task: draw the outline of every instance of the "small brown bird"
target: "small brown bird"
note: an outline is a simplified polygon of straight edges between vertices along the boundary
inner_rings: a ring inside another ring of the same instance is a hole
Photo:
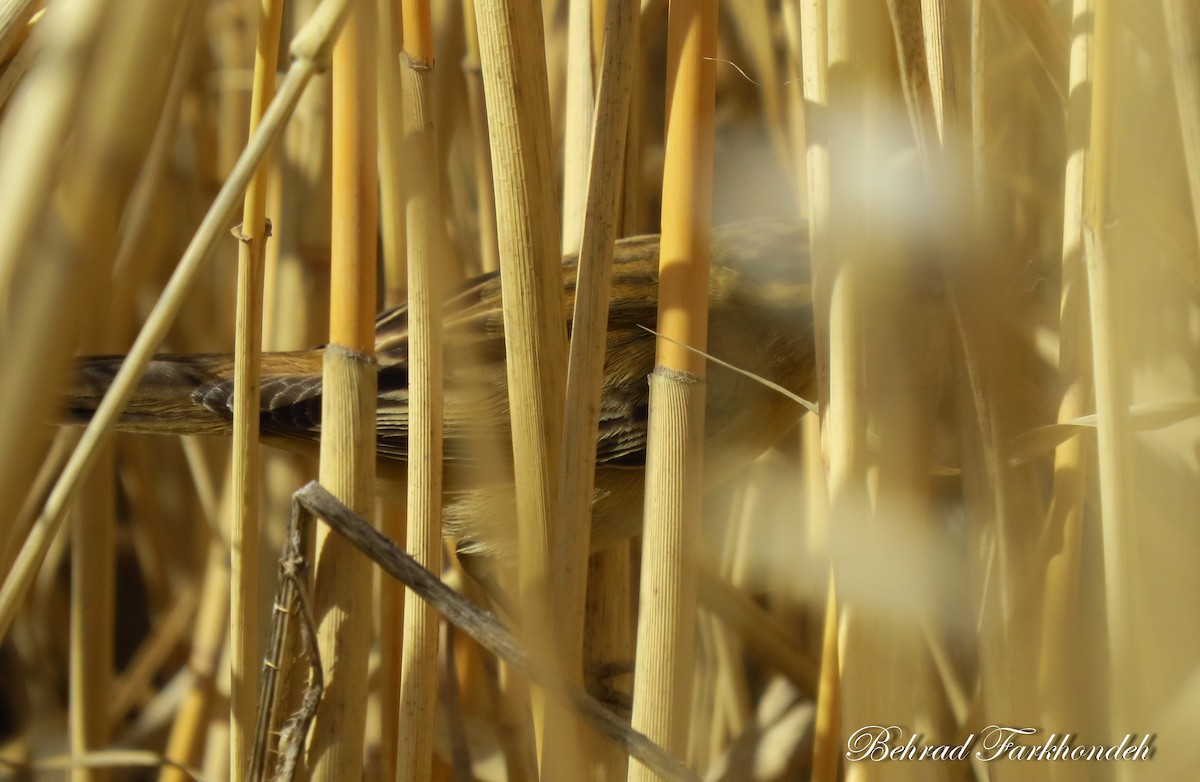
[[[494,273],[473,279],[449,293],[445,303],[445,529],[465,550],[487,555],[508,553],[513,506],[500,277]],[[807,226],[799,220],[755,220],[714,230],[712,239],[708,354],[805,396],[812,393],[815,365]],[[649,395],[647,377],[654,365],[655,337],[646,330],[656,327],[659,237],[641,236],[618,241],[615,250],[601,407],[593,517],[593,548],[601,549],[637,532],[641,519]],[[163,355],[153,361],[118,427],[124,431],[187,434],[230,434],[232,421],[233,359],[230,355]],[[734,474],[783,435],[803,410],[796,403],[745,376],[711,364],[707,382],[705,481],[711,487]],[[313,447],[321,432],[322,348],[264,355],[262,360],[261,427],[264,442],[287,447]],[[403,487],[408,429],[408,312],[403,305],[380,315],[377,321],[378,396],[377,449],[381,488]],[[122,357],[81,358],[66,404],[68,418],[79,423],[91,416],[119,367]],[[567,257],[561,268],[568,329],[574,305],[577,258]]]

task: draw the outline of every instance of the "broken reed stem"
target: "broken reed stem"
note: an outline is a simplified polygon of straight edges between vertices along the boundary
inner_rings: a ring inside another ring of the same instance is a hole
[[[334,50],[333,84],[332,207],[330,309],[330,340],[324,351],[320,475],[329,488],[358,513],[368,516],[374,509],[377,371],[374,355],[375,339],[377,203],[375,81],[375,5],[358,1]],[[307,763],[316,782],[357,779],[361,776],[368,687],[367,674],[373,631],[371,575],[345,540],[318,533],[316,540],[313,601],[326,688],[313,728]]]
[[[438,614],[494,655],[533,682],[566,701],[588,725],[665,780],[695,782],[699,778],[645,736],[633,730],[603,705],[570,682],[552,680],[543,667],[492,614],[483,612],[440,580],[437,576],[421,567],[414,559],[345,506],[319,483],[311,482],[294,494],[298,505],[325,521],[333,531],[395,579],[433,605]]]
[[[149,361],[165,337],[209,253],[224,229],[226,220],[270,143],[289,117],[308,80],[327,62],[328,48],[340,27],[350,0],[325,0],[294,40],[292,47],[294,60],[255,137],[249,143],[217,195],[87,427],[23,545],[0,590],[0,640],[6,633],[63,519],[66,508],[74,498],[83,476],[91,469],[99,446],[106,442],[118,417],[127,405]],[[25,376],[21,387],[40,389]],[[0,507],[4,507],[4,493],[0,490]],[[0,441],[17,442],[4,436]]]
[[[558,663],[563,674],[578,684],[582,675],[582,654],[596,448],[606,343],[613,250],[619,221],[619,195],[637,39],[638,3],[634,0],[616,0],[606,17],[608,26],[597,95],[594,130],[586,134],[592,138],[583,208],[572,336],[570,347],[557,514],[558,527],[551,545],[551,593]],[[586,744],[580,744],[576,723],[566,714],[548,719],[543,774],[548,779],[580,779],[590,765]],[[591,60],[591,38],[583,37],[571,42],[581,50],[570,57]],[[574,6],[571,14],[591,13],[587,0]]]
[[[632,725],[678,757],[687,749],[696,620],[696,550],[700,519],[706,366],[703,357],[682,346],[703,350],[707,347],[707,315],[713,176],[713,152],[718,4],[715,0],[671,4],[668,22],[667,130],[659,272],[658,329],[663,336],[656,343],[656,367],[650,377],[645,516]],[[640,762],[630,763],[630,781],[647,782],[658,777]]]
[[[230,780],[241,782],[250,751],[258,693],[259,647],[259,562],[261,543],[259,516],[261,469],[259,450],[260,375],[263,323],[264,252],[270,232],[265,218],[269,165],[260,165],[249,184],[244,197],[242,224],[234,231],[239,243],[234,360],[233,432],[232,450],[233,512],[231,531],[231,573],[230,638],[231,684],[230,723]],[[283,6],[282,0],[262,0],[259,11],[248,137],[252,138],[274,93]]]
[[[409,430],[407,546],[416,561],[433,573],[442,572],[443,396],[442,273],[439,233],[443,219],[437,162],[439,158],[435,128],[434,51],[429,0],[405,0],[403,4],[403,32],[402,75],[407,196],[409,355]],[[397,741],[397,782],[429,780],[432,774],[434,723],[439,687],[438,653],[439,623],[436,611],[410,591],[405,591],[402,665],[400,684],[400,731]]]

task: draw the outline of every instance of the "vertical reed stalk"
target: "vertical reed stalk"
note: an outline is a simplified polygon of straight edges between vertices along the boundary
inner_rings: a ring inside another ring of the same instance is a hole
[[[1195,5],[1184,0],[1163,0],[1177,106],[1183,142],[1183,150],[1188,173],[1188,181],[1195,230],[1200,238],[1200,71],[1196,67],[1196,61],[1200,54],[1200,16]]]
[[[324,356],[320,474],[322,483],[358,514],[369,517],[374,510],[376,365],[374,355],[375,336],[377,207],[374,2],[355,3],[334,51],[333,157],[330,340]],[[317,782],[361,777],[368,687],[367,672],[373,625],[371,571],[351,544],[322,527],[316,538],[314,608],[326,684],[308,752],[308,766]]]
[[[464,0],[464,19],[466,50],[462,65],[466,86],[471,133],[475,179],[475,191],[478,202],[477,214],[480,246],[481,271],[490,272],[499,269],[496,216],[495,193],[492,171],[492,161],[479,48],[479,39],[474,0]]]
[[[593,119],[595,102],[592,48],[592,27],[598,22],[592,19],[592,0],[567,0],[568,15],[563,156],[563,195],[561,253],[567,255],[579,252],[582,239],[584,216],[589,177],[589,151],[592,147]]]
[[[595,463],[602,381],[605,358],[613,248],[619,220],[619,194],[637,38],[637,4],[631,0],[619,0],[607,14],[607,29],[596,102],[587,177],[587,190],[583,208],[573,327],[568,368],[557,517],[559,525],[551,547],[551,580],[558,663],[569,678],[580,681],[582,656]],[[564,711],[549,720],[543,774],[548,779],[579,778],[590,762],[586,743],[580,744],[576,719]],[[573,41],[582,49],[582,56],[590,61],[590,39]],[[573,12],[590,12],[587,2],[577,3]]]
[[[1116,18],[1121,12],[1112,0],[1094,0],[1092,108],[1084,198],[1085,228],[1085,259],[1088,282],[1096,404],[1105,590],[1109,646],[1110,698],[1113,733],[1139,712],[1135,708],[1136,667],[1134,610],[1139,546],[1136,515],[1131,494],[1132,484],[1129,370],[1126,338],[1123,333],[1122,279],[1119,253],[1111,251],[1113,173],[1112,169],[1118,62],[1122,50]],[[1116,778],[1128,780],[1133,772],[1120,766]]]
[[[1091,447],[1090,438],[1073,437],[1055,450],[1053,491],[1048,522],[1051,532],[1062,537],[1048,565],[1039,660],[1039,691],[1046,724],[1072,724],[1084,716],[1073,691],[1071,671],[1078,663],[1082,637],[1071,617],[1082,608],[1080,584],[1084,518]],[[1085,101],[1068,102],[1067,128],[1068,141],[1063,214],[1062,273],[1059,318],[1060,333],[1059,372],[1063,393],[1058,410],[1059,422],[1071,421],[1091,411],[1093,396],[1085,262],[1084,188],[1091,105]],[[1071,94],[1082,94],[1091,81],[1091,34],[1084,31],[1084,20],[1092,18],[1092,0],[1074,0],[1072,14],[1076,31],[1071,44],[1069,86]]]
[[[444,255],[439,251],[442,202],[436,164],[439,158],[434,122],[437,109],[433,89],[435,55],[431,24],[431,8],[427,0],[405,0],[403,7],[404,42],[402,60],[404,111],[405,169],[409,183],[405,209],[408,241],[409,361],[409,435],[407,543],[413,558],[434,573],[440,573],[442,540],[443,398],[442,280]],[[415,782],[433,779],[433,738],[439,679],[438,664],[439,618],[434,608],[411,591],[405,592],[397,771],[397,782]]]
[[[379,110],[380,229],[386,307],[403,305],[408,291],[408,270],[406,240],[404,147],[408,144],[404,134],[402,106],[402,68],[407,69],[409,64],[401,61],[401,12],[390,0],[378,0],[377,87]],[[382,780],[396,779],[401,723],[401,676],[406,591],[401,584],[377,571],[376,584],[380,665],[376,685],[380,704],[379,775]],[[405,500],[382,496],[378,503],[378,525],[382,533],[402,546],[407,546]]]
[[[231,529],[231,576],[233,580],[230,610],[231,710],[230,714],[231,752],[230,780],[241,782],[253,739],[260,659],[258,618],[260,589],[258,567],[261,544],[259,516],[261,469],[259,451],[260,380],[265,246],[269,235],[265,212],[269,166],[263,164],[251,180],[245,192],[242,221],[238,234],[239,246],[234,378],[232,475],[235,511]],[[262,0],[259,12],[248,136],[253,137],[267,106],[273,98],[283,7],[282,0]]]
[[[647,453],[646,504],[632,726],[676,756],[681,756],[687,746],[696,610],[696,547],[699,533],[704,423],[704,359],[680,345],[704,350],[707,344],[708,267],[713,187],[713,134],[718,6],[715,0],[694,3],[672,2],[668,22],[667,136],[663,180],[662,237],[660,247],[658,325],[661,336],[656,347],[656,367],[651,376]],[[644,782],[657,778],[647,767],[635,761],[630,764],[630,780]]]
[[[527,640],[542,660],[549,645],[546,593],[562,431],[566,354],[566,335],[558,237],[559,223],[551,161],[551,131],[541,7],[533,0],[480,0],[476,6],[495,182],[509,398],[518,521],[518,588]]]

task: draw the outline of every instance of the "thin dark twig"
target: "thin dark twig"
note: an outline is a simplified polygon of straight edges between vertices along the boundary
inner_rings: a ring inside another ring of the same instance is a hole
[[[294,499],[292,505],[292,517],[287,531],[286,544],[280,558],[278,587],[267,654],[264,660],[254,741],[248,768],[248,779],[257,782],[264,781],[272,731],[281,702],[280,685],[286,653],[292,646],[297,624],[310,669],[310,682],[305,691],[300,708],[287,720],[278,733],[278,756],[274,777],[277,781],[294,779],[307,733],[323,691],[324,682],[307,584],[308,564],[304,554],[312,515],[303,505]]]
[[[299,618],[300,637],[309,663],[310,681],[304,692],[300,708],[286,721],[280,732],[279,747],[279,757],[274,778],[276,782],[292,782],[299,768],[309,731],[312,725],[324,688],[323,672],[317,640],[316,623],[309,598],[307,581],[301,572],[294,572],[287,576],[293,587],[295,599],[294,605]],[[299,557],[298,553],[292,551],[292,555]]]
[[[278,592],[273,608],[271,632],[263,664],[254,739],[247,769],[247,779],[253,782],[262,782],[265,778],[272,731],[280,703],[279,686],[284,661],[293,632],[292,607],[295,601],[294,590],[294,574],[301,572],[305,565],[302,555],[301,535],[308,525],[299,517],[309,513],[293,499],[291,521],[287,531],[288,539],[280,558],[278,573]]]
[[[451,589],[363,519],[353,513],[314,480],[295,493],[294,499],[354,545],[392,577],[397,579],[431,605],[448,621],[554,696],[562,697],[579,716],[601,735],[613,742],[665,780],[698,782],[699,778],[675,758],[641,734],[631,729],[596,700],[574,685],[539,671],[509,631],[490,614],[481,611]]]

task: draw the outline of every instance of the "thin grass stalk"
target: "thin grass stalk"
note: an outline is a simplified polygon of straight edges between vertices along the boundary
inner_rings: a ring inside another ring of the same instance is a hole
[[[268,276],[275,284],[267,286],[264,301],[265,330],[264,345],[267,350],[282,350],[318,344],[327,337],[330,221],[325,218],[330,212],[331,191],[329,153],[331,88],[329,73],[323,73],[315,77],[298,104],[281,142],[282,160],[280,166],[278,224],[274,226],[275,241],[268,245]],[[297,0],[285,6],[288,28],[292,29],[311,14],[319,0]],[[291,480],[283,491],[289,497],[297,484]],[[279,267],[272,272],[273,255]]]
[[[589,151],[592,147],[593,119],[595,103],[594,70],[592,52],[592,28],[597,22],[592,19],[593,0],[567,0],[567,52],[566,61],[563,166],[561,254],[565,255],[578,253],[581,246],[589,175]]]
[[[558,526],[551,548],[551,589],[560,669],[577,684],[581,675],[591,521],[591,503],[595,486],[595,445],[598,434],[602,377],[604,368],[613,249],[619,222],[619,197],[637,38],[638,5],[635,0],[621,0],[607,13],[606,43],[602,57],[588,167],[579,250],[578,274],[568,369],[557,516]],[[565,711],[551,718],[542,774],[548,778],[579,778],[590,763],[586,743],[580,744],[577,721]],[[590,40],[582,39],[573,42],[590,62]],[[572,12],[590,12],[585,1],[576,5]]]
[[[983,20],[986,13],[985,0],[970,0],[970,23],[971,27],[969,88],[971,97],[970,106],[970,125],[972,182],[976,211],[982,215],[987,215],[988,199],[988,184],[985,179],[987,168],[985,147],[990,134],[985,131],[987,118],[986,103],[984,99],[990,53],[987,49],[986,27]]]
[[[662,234],[660,248],[658,324],[655,371],[651,374],[647,453],[646,501],[632,726],[678,758],[687,747],[696,611],[696,548],[701,516],[705,359],[680,345],[704,350],[707,344],[708,273],[713,185],[713,147],[718,4],[713,0],[697,3],[672,3],[668,23],[667,137],[663,179]],[[644,782],[657,778],[645,765],[632,761],[629,779]]]
[[[552,176],[550,111],[541,10],[536,0],[481,0],[476,6],[495,183],[508,383],[518,524],[518,592],[530,648],[541,651],[535,657],[544,659],[550,639],[546,626],[549,609],[545,591],[549,582],[549,555],[558,484],[557,460],[561,452],[566,355],[566,328],[561,286],[558,208]]]
[[[432,573],[442,572],[443,398],[442,275],[439,233],[443,218],[439,176],[435,168],[439,157],[435,130],[434,53],[430,6],[427,0],[405,0],[403,5],[404,39],[402,66],[404,108],[405,168],[409,189],[406,200],[408,246],[409,332],[409,407],[408,516],[407,545],[412,556]],[[438,697],[438,656],[439,618],[434,608],[406,589],[404,596],[404,624],[397,768],[397,782],[413,782],[432,779],[434,719]]]
[[[1136,671],[1133,587],[1137,584],[1136,558],[1139,553],[1131,484],[1128,368],[1125,339],[1123,335],[1118,258],[1110,250],[1110,234],[1114,213],[1111,203],[1113,183],[1111,169],[1117,71],[1121,48],[1116,19],[1119,12],[1112,0],[1096,0],[1093,9],[1093,45],[1092,112],[1084,198],[1085,220],[1085,258],[1088,280],[1097,421],[1101,511],[1110,686],[1111,729],[1115,735],[1134,714]],[[1131,771],[1119,766],[1117,779],[1127,779]]]
[[[233,434],[232,467],[234,516],[231,527],[231,576],[233,580],[230,621],[231,696],[230,713],[231,747],[230,779],[239,782],[244,778],[245,764],[253,739],[260,659],[259,646],[259,564],[261,541],[259,514],[261,471],[259,448],[259,423],[265,246],[270,233],[265,217],[269,166],[261,164],[248,185],[244,198],[242,222],[237,232],[239,244],[234,362]],[[261,0],[259,12],[248,134],[252,138],[274,93],[283,5],[282,0]]]
[[[831,192],[829,134],[829,48],[827,0],[799,0],[799,16],[803,82],[810,251],[814,273],[814,322],[817,345],[818,390],[820,409],[829,415],[831,393],[828,356],[818,348],[826,343],[832,280],[837,272],[829,245]],[[814,739],[813,782],[832,782],[836,780],[841,754],[841,673],[838,631],[840,611],[836,597],[835,574],[831,568],[828,581]],[[810,496],[825,499],[809,518],[810,546],[828,552],[831,559],[828,498],[825,486],[825,459],[821,447],[821,423],[809,416],[805,424],[805,457],[809,468]],[[818,474],[816,465],[823,466]]]
[[[213,203],[111,385],[37,518],[0,590],[0,639],[5,635],[44,555],[60,526],[65,510],[75,495],[83,475],[90,469],[98,446],[106,442],[119,415],[127,405],[147,364],[166,334],[185,297],[222,230],[225,221],[270,142],[288,118],[310,77],[328,61],[328,49],[340,27],[350,0],[325,0],[291,44],[294,62],[256,134]]]
[[[479,40],[474,0],[464,0],[463,6],[466,49],[462,65],[466,86],[471,133],[477,203],[477,213],[480,249],[481,271],[486,273],[499,269],[499,264],[494,183],[492,173],[492,162],[481,64],[479,50]]]
[[[330,339],[324,355],[320,477],[326,487],[362,516],[374,510],[376,365],[375,359],[376,253],[377,207],[374,2],[354,3],[345,29],[334,50],[333,85],[333,174]],[[316,782],[361,777],[368,688],[367,676],[373,626],[371,573],[347,541],[321,532],[316,537],[313,603],[326,686],[314,724],[306,762]]]
[[[814,323],[817,346],[827,343],[828,309],[835,266],[831,256],[829,243],[831,190],[829,160],[829,52],[827,0],[799,0],[799,15],[805,112],[806,168],[808,186],[807,201],[809,229],[809,250],[812,260],[814,279]],[[821,350],[817,350],[817,385],[820,410],[827,411],[829,404],[828,356]]]
[[[400,78],[402,25],[400,11],[388,0],[376,0],[378,27],[377,62],[377,84],[379,111],[380,232],[383,257],[384,302],[386,307],[396,307],[405,303],[407,296],[406,234],[403,147],[402,83]]]
[[[1172,71],[1191,198],[1193,221],[1196,232],[1200,237],[1200,73],[1194,65],[1200,54],[1200,15],[1194,5],[1184,0],[1163,0],[1168,43],[1170,48]]]

